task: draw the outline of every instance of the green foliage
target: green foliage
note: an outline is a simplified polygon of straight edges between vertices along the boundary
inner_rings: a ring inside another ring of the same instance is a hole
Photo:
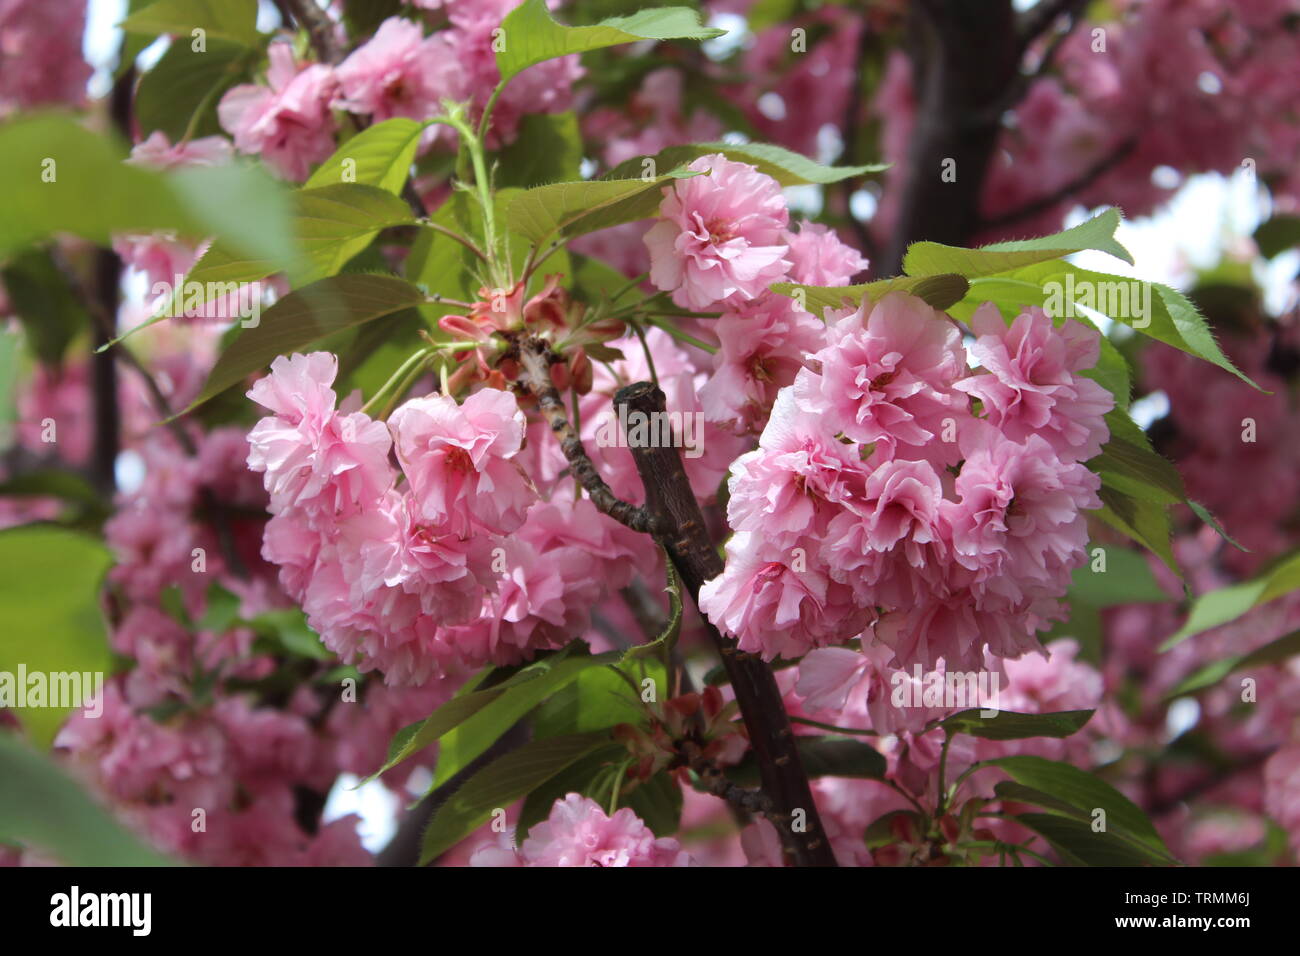
[[[63,865],[98,867],[159,866],[172,864],[142,844],[86,793],[82,785],[71,778],[47,757],[30,749],[12,734],[0,733],[0,841],[27,846],[52,855]]]
[[[566,239],[648,216],[658,204],[662,187],[672,180],[700,174],[684,170],[673,170],[666,174],[646,179],[596,180],[550,184],[529,189],[515,196],[506,208],[506,222],[512,231],[538,244],[556,237]],[[649,207],[642,200],[649,198]]]
[[[1121,220],[1119,210],[1110,209],[1081,224],[1053,235],[1031,239],[996,243],[976,249],[954,247],[926,241],[913,243],[908,249],[904,259],[904,271],[909,275],[916,276],[955,273],[971,278],[1004,274],[1029,265],[1058,259],[1075,252],[1094,250],[1105,252],[1132,264],[1132,256],[1113,236]]]
[[[688,164],[700,157],[720,153],[730,160],[754,165],[758,171],[774,178],[783,186],[815,184],[824,185],[887,169],[889,164],[874,164],[838,167],[826,166],[795,152],[774,144],[713,142],[669,147],[650,157],[635,157],[619,164],[602,179],[630,179],[644,175],[647,159],[652,160],[651,173]]]
[[[795,742],[806,774],[811,778],[826,776],[866,779],[884,780],[887,768],[885,757],[874,747],[864,742],[837,736],[798,736]],[[739,785],[747,787],[759,786],[760,780],[759,768],[752,749],[737,765],[726,769],[726,776]]]
[[[701,26],[698,12],[684,7],[661,7],[642,10],[629,16],[610,18],[592,26],[571,27],[560,24],[550,17],[544,0],[526,0],[501,22],[503,46],[495,55],[503,84],[531,65],[567,55],[645,40],[689,39],[704,40],[722,35],[723,31]]]
[[[1082,710],[1033,714],[999,711],[990,717],[983,716],[979,708],[960,711],[941,721],[938,725],[950,734],[963,733],[988,740],[1011,740],[1038,737],[1064,738],[1076,733],[1089,721],[1095,710]]]
[[[1145,813],[1118,791],[1097,777],[1069,764],[1034,756],[1021,755],[990,760],[978,766],[1000,768],[1012,778],[1015,784],[1001,783],[994,790],[1000,798],[1040,806],[1046,813],[1017,815],[1016,819],[1045,837],[1068,862],[1092,865],[1168,865],[1176,863]],[[1104,811],[1104,830],[1101,816],[1096,811]]]
[[[1300,245],[1300,216],[1281,214],[1266,220],[1257,227],[1253,236],[1261,254],[1266,258],[1273,258],[1288,250]]]
[[[156,0],[148,5],[130,14],[121,24],[122,29],[130,33],[153,35],[168,33],[183,38],[187,45],[195,28],[204,30],[209,38],[215,37],[254,47],[262,41],[256,27],[257,0]]]
[[[35,354],[40,361],[48,365],[56,365],[61,362],[69,344],[89,323],[87,313],[70,288],[68,281],[46,250],[34,249],[23,253],[10,261],[0,274],[12,311],[20,320]]]
[[[864,300],[875,302],[890,292],[901,291],[920,298],[935,309],[946,309],[962,299],[969,289],[969,282],[963,277],[952,273],[918,277],[899,277],[850,286],[834,287],[822,287],[789,283],[772,284],[772,290],[785,296],[802,300],[807,310],[815,315],[823,316],[826,309],[859,308]]]
[[[304,189],[315,189],[327,186],[351,183],[383,189],[395,195],[400,194],[408,176],[425,124],[399,117],[376,123],[344,142],[333,155],[322,163],[304,184]]]
[[[255,372],[265,369],[276,356],[304,348],[324,336],[411,308],[426,301],[422,292],[405,280],[387,276],[355,274],[323,279],[285,296],[262,315],[258,325],[241,330],[219,357],[199,395],[189,408],[194,408]]]
[[[449,849],[488,819],[494,810],[505,807],[539,787],[573,764],[609,744],[608,736],[602,732],[534,740],[500,757],[471,777],[464,785],[451,794],[434,815],[424,836],[420,864],[425,865]]]
[[[287,268],[297,260],[289,223],[288,191],[257,167],[240,163],[217,167],[198,167],[162,173],[123,163],[128,153],[118,140],[90,132],[65,115],[35,114],[12,120],[0,127],[0,178],[10,185],[0,222],[0,258],[60,233],[71,233],[106,246],[115,234],[173,231],[194,241],[217,234],[245,253],[271,258]]]
[[[1254,608],[1272,601],[1300,587],[1300,554],[1293,554],[1283,559],[1263,573],[1250,580],[1212,591],[1198,597],[1192,605],[1187,620],[1181,628],[1162,643],[1160,650],[1166,651],[1190,637],[1205,631],[1234,621]]]
[[[1247,654],[1228,656],[1206,664],[1184,679],[1166,694],[1166,700],[1196,692],[1212,686],[1233,672],[1247,668],[1280,663],[1300,655],[1300,629],[1278,638]]]
[[[21,665],[27,673],[98,673],[106,678],[110,663],[107,635],[99,600],[99,588],[112,559],[102,541],[50,525],[25,525],[0,532],[0,620],[4,620],[5,636],[0,643],[0,672],[17,675]],[[48,706],[14,709],[30,739],[46,748],[72,708]]]
[[[497,171],[495,185],[499,188],[526,188],[543,184],[577,180],[580,176],[580,166],[583,155],[583,145],[577,117],[573,112],[557,114],[528,114],[521,121],[516,139],[497,154]]]
[[[154,66],[141,76],[134,103],[135,117],[144,136],[156,130],[164,132],[172,142],[178,142],[188,134],[198,137],[220,134],[221,130],[216,113],[216,106],[222,95],[234,85],[246,79],[261,52],[235,42],[214,39],[208,42],[204,52],[196,52],[188,40],[173,43]]]

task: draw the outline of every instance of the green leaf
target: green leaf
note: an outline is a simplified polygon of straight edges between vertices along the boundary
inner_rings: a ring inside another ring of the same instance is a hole
[[[828,776],[881,780],[885,779],[887,765],[884,756],[871,745],[861,741],[837,736],[801,736],[796,737],[796,745],[806,774],[809,778]],[[751,787],[760,785],[760,774],[752,749],[739,764],[726,769],[726,776],[741,786]]]
[[[979,708],[959,712],[941,721],[939,725],[950,734],[962,733],[988,740],[1010,740],[1043,737],[1063,738],[1072,735],[1083,727],[1094,714],[1094,710],[1081,710],[1032,714],[1000,711],[991,717],[984,717]]]
[[[127,32],[155,35],[165,33],[174,35],[188,46],[194,28],[204,29],[208,38],[221,38],[247,46],[260,45],[261,37],[256,28],[257,0],[157,0],[127,17],[120,25]]]
[[[1187,503],[1191,509],[1201,521],[1209,526],[1225,541],[1233,547],[1249,554],[1250,550],[1228,535],[1214,516],[1205,506],[1194,500],[1188,499]]]
[[[555,236],[567,238],[647,217],[657,208],[663,186],[672,180],[700,174],[689,171],[676,170],[650,179],[596,180],[551,184],[530,189],[516,196],[506,208],[507,224],[512,231],[538,244]]]
[[[1104,416],[1111,434],[1099,455],[1087,462],[1088,467],[1102,476],[1109,485],[1137,497],[1163,505],[1179,503],[1186,501],[1186,493],[1181,477],[1172,464],[1153,450],[1147,437],[1125,411],[1114,410]]]
[[[200,394],[191,405],[192,409],[256,372],[266,368],[275,357],[304,347],[326,335],[413,307],[426,301],[424,295],[410,283],[393,277],[356,274],[323,279],[285,296],[263,314],[257,327],[243,328],[219,357]]]
[[[533,826],[548,817],[556,800],[563,799],[568,793],[576,793],[593,798],[607,807],[613,782],[613,775],[629,755],[626,747],[615,742],[589,753],[531,791],[525,800],[515,829],[515,845],[520,846]]]
[[[381,229],[415,223],[411,211],[406,203],[389,192],[375,186],[356,184],[341,184],[300,191],[298,195],[294,222],[296,235],[310,264],[301,281],[309,282],[335,274],[351,259],[370,244]]]
[[[674,777],[665,771],[661,771],[627,793],[624,803],[640,817],[657,837],[667,837],[676,834],[680,828],[683,799],[682,788]]]
[[[667,687],[666,671],[660,662],[649,660],[631,666],[617,665],[586,669],[540,705],[529,720],[535,738],[586,732],[613,727],[620,724],[644,725],[647,721],[647,712],[637,691],[643,678],[654,680],[657,687]]]
[[[984,766],[997,766],[1007,773],[1019,784],[1041,792],[1083,813],[1082,819],[1091,820],[1095,810],[1105,810],[1107,832],[1098,836],[1120,834],[1139,845],[1146,852],[1170,862],[1174,862],[1158,833],[1144,812],[1120,792],[1101,779],[1069,764],[1029,755],[1018,755],[986,761]]]
[[[513,682],[498,696],[441,735],[439,755],[431,790],[444,783],[484,752],[518,721],[549,697],[556,693],[587,670],[618,660],[616,651],[598,655],[580,655],[566,656],[554,662],[547,660],[535,665],[537,673],[521,681]]]
[[[585,669],[614,661],[615,655],[607,654],[596,657],[588,655],[569,657],[559,655],[530,664],[508,679],[488,688],[476,691],[479,682],[467,687],[423,721],[415,725],[416,730],[404,736],[399,747],[395,738],[387,761],[370,779],[374,778],[438,740],[509,694],[522,693],[519,698],[470,730],[472,737],[476,731],[481,733],[485,724],[500,726],[503,719],[523,704],[523,714]],[[529,690],[528,685],[539,680],[547,681],[538,689]],[[514,723],[516,717],[505,724],[502,733]]]
[[[1057,259],[1076,252],[1094,250],[1105,252],[1132,264],[1132,256],[1113,236],[1121,220],[1120,211],[1112,208],[1085,222],[1056,234],[1032,239],[997,243],[977,249],[954,247],[927,241],[912,243],[904,257],[904,270],[907,275],[918,276],[954,273],[970,278],[994,275],[1037,263]]]
[[[331,660],[336,655],[323,645],[321,639],[307,623],[305,614],[299,608],[283,608],[263,612],[246,622],[257,634],[274,642],[278,649],[294,656],[317,660]]]
[[[1089,823],[1066,816],[1046,813],[1040,814],[1015,814],[1015,820],[1046,839],[1057,852],[1065,864],[1075,866],[1140,866],[1156,864],[1173,865],[1171,859],[1155,855],[1128,841],[1111,837],[1107,834],[1094,832]]]
[[[1104,506],[1095,513],[1100,520],[1155,553],[1180,579],[1183,575],[1171,548],[1171,531],[1167,505],[1142,497],[1138,497],[1111,485],[1109,476],[1103,476],[1103,484],[1097,493]]]
[[[239,249],[274,260],[285,270],[294,273],[300,264],[299,251],[293,239],[291,219],[294,193],[255,164],[238,162],[211,167],[186,167],[169,174],[171,186],[184,206],[211,234],[223,237]]]
[[[670,653],[676,642],[680,633],[683,615],[683,606],[680,581],[672,561],[666,551],[662,551],[667,575],[667,585],[665,589],[670,596],[670,608],[669,619],[662,633],[651,642],[631,647],[624,654],[622,659],[624,663],[640,658],[653,657],[661,658]]]
[[[966,295],[969,285],[964,277],[953,273],[919,277],[900,277],[851,286],[824,287],[786,283],[775,283],[771,287],[775,292],[804,302],[804,307],[814,315],[821,315],[828,309],[859,308],[865,298],[875,302],[891,292],[900,291],[920,298],[933,308],[941,310],[947,309]]]
[[[0,841],[29,846],[56,858],[60,864],[70,866],[105,867],[162,866],[175,865],[145,846],[114,819],[69,776],[49,758],[30,749],[12,734],[0,733]]]
[[[1172,599],[1155,579],[1147,559],[1141,554],[1126,547],[1090,548],[1088,562],[1073,571],[1071,585],[1067,594],[1070,604],[1083,603],[1095,608],[1103,608],[1121,604],[1166,602]],[[1104,550],[1105,571],[1094,571],[1095,550]]]
[[[331,157],[323,162],[304,184],[304,189],[315,189],[327,186],[349,183],[373,186],[399,196],[409,174],[425,125],[410,119],[398,117],[383,121],[367,128],[343,143]]]
[[[54,684],[54,674],[77,674],[83,702],[95,692],[110,667],[110,655],[99,595],[102,579],[113,560],[107,548],[99,540],[50,525],[25,525],[0,532],[0,618],[4,623],[5,638],[0,642],[0,671],[16,676],[21,666],[28,675],[43,673],[47,684]],[[12,710],[37,745],[47,747],[73,706],[28,706]],[[92,675],[90,688],[84,687],[85,675]]]
[[[529,66],[554,58],[649,39],[661,40],[680,39],[706,40],[722,35],[725,31],[704,27],[696,10],[683,7],[659,7],[640,11],[629,16],[609,18],[593,26],[571,27],[560,24],[551,18],[544,0],[527,0],[507,15],[501,23],[503,46],[495,55],[503,84]]]
[[[1173,288],[1157,283],[1141,283],[1132,278],[1082,269],[1065,262],[1044,262],[1014,272],[1015,277],[1038,282],[1063,300],[1061,306],[1052,301],[1048,310],[1054,315],[1064,315],[1076,310],[1070,303],[1095,308],[1112,320],[1209,362],[1233,374],[1257,388],[1256,384],[1236,368],[1219,347],[1204,316],[1187,297]],[[1125,297],[1132,298],[1132,293],[1121,290],[1133,289],[1136,282],[1138,288],[1149,291],[1150,302],[1143,301],[1141,310],[1129,304],[1127,308],[1111,308],[1112,302],[1102,302],[1106,297],[1123,306]],[[1107,289],[1120,290],[1112,296]],[[1090,297],[1097,305],[1089,305]],[[1139,317],[1138,312],[1149,313]]]
[[[287,268],[295,263],[296,255],[290,230],[288,189],[252,164],[236,163],[218,167],[197,167],[163,173],[123,163],[128,151],[117,138],[94,134],[63,114],[31,114],[0,125],[0,180],[10,184],[0,219],[0,258],[59,233],[71,233],[105,246],[118,234],[171,231],[196,241],[214,235],[225,238],[243,252],[275,259]]]
[[[1279,663],[1296,656],[1300,656],[1300,629],[1275,640],[1247,654],[1230,656],[1211,662],[1187,677],[1165,695],[1166,699],[1187,695],[1214,685],[1233,672],[1248,667]]]
[[[59,365],[69,344],[88,324],[89,317],[69,286],[69,282],[46,250],[31,250],[13,259],[0,273],[9,301],[10,313],[17,315],[35,354],[45,365]]]
[[[1254,608],[1272,601],[1300,587],[1300,554],[1293,554],[1253,579],[1209,592],[1197,598],[1192,605],[1187,620],[1181,628],[1161,644],[1160,651],[1166,651],[1192,636],[1235,620]]]
[[[775,179],[783,186],[815,184],[826,185],[889,168],[889,164],[874,164],[842,167],[826,166],[795,152],[774,144],[713,142],[668,147],[651,157],[637,157],[624,161],[601,178],[609,180],[630,179],[671,169],[686,165],[703,156],[721,154],[730,160],[754,165],[758,171]],[[651,160],[652,165],[647,166],[646,159]]]
[[[497,154],[498,171],[494,185],[498,188],[516,187],[525,188],[545,184],[579,179],[583,145],[576,115],[571,112],[557,114],[536,113],[523,116],[516,139]]]
[[[600,732],[532,741],[502,756],[474,775],[447,799],[434,816],[424,836],[420,864],[425,865],[440,856],[488,819],[495,809],[504,808],[546,782],[566,768],[609,743],[607,734]]]
[[[141,76],[134,102],[135,115],[141,132],[146,136],[156,130],[164,132],[172,142],[178,142],[190,131],[195,138],[222,133],[215,107],[224,92],[247,77],[258,53],[237,43],[216,39],[208,41],[205,52],[195,52],[188,40],[173,43],[154,66]]]
[[[1274,216],[1260,224],[1256,229],[1253,236],[1261,255],[1271,259],[1282,253],[1300,245],[1300,216],[1283,214]]]

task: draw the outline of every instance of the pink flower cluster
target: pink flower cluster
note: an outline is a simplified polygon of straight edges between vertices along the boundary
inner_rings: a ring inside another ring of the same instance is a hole
[[[520,464],[527,423],[512,393],[485,387],[460,402],[439,393],[409,399],[384,422],[375,421],[348,401],[338,408],[332,386],[338,361],[327,352],[279,358],[248,395],[273,412],[250,432],[249,468],[263,474],[273,516],[266,529],[262,555],[280,567],[280,584],[302,606],[326,645],[364,670],[378,669],[390,685],[420,685],[445,675],[462,675],[487,663],[508,664],[529,658],[538,650],[560,647],[585,631],[591,610],[608,588],[627,584],[634,545],[625,544],[628,532],[600,515],[589,502],[554,494],[546,502]],[[404,482],[389,458],[394,451]]]
[[[651,260],[650,279],[659,289],[670,292],[676,305],[694,310],[720,309],[722,316],[711,329],[719,344],[712,377],[700,390],[700,401],[709,420],[738,432],[756,431],[769,415],[778,390],[791,384],[806,355],[824,344],[823,324],[791,299],[769,291],[769,285],[782,281],[813,285],[845,285],[869,263],[825,226],[805,223],[797,231],[789,230],[789,215],[778,182],[749,165],[715,154],[696,159],[689,168],[707,174],[686,178],[665,189],[658,222],[643,236]]]
[[[1097,363],[1097,334],[1071,321],[1058,330],[1041,310],[1030,309],[1008,327],[991,303],[980,308],[972,322],[982,371],[968,371],[960,334],[947,317],[915,298],[896,291],[827,326],[824,344],[779,394],[756,449],[735,461],[729,485],[728,521],[736,533],[727,545],[726,571],[701,589],[701,608],[716,625],[765,658],[792,657],[860,636],[888,645],[898,666],[946,661],[949,667],[979,666],[986,646],[995,657],[1015,657],[1038,647],[1035,633],[1057,615],[1071,571],[1085,560],[1086,510],[1099,507],[1099,480],[1080,460],[1095,454],[1108,432],[1102,416],[1112,405],[1109,395],[1080,373]]]
[[[513,833],[503,833],[497,841],[478,848],[470,858],[470,866],[591,867],[662,867],[691,866],[695,863],[674,838],[658,838],[632,810],[625,807],[609,816],[595,800],[571,793],[555,802],[548,819],[534,826],[521,846],[513,848]]]
[[[448,9],[448,27],[426,36],[420,22],[395,16],[385,20],[375,33],[338,65],[316,64],[297,67],[288,43],[272,43],[266,86],[245,83],[225,93],[218,107],[219,119],[241,153],[258,154],[287,179],[305,180],[311,166],[328,157],[335,149],[335,124],[330,110],[345,110],[379,122],[396,116],[425,121],[442,111],[444,101],[468,103],[481,113],[500,78],[494,54],[501,20],[517,5],[516,0],[467,0]],[[525,113],[565,111],[571,102],[573,83],[583,74],[575,56],[540,62],[511,81],[497,102],[490,139],[495,146],[512,140]],[[437,137],[437,127],[426,137],[426,145]]]

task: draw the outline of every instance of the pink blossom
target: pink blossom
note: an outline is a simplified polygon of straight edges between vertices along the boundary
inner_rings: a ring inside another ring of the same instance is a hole
[[[0,61],[5,64],[0,73],[0,116],[16,108],[27,108],[50,104],[82,105],[86,97],[86,86],[92,72],[82,53],[82,39],[85,32],[87,5],[81,0],[0,0]]]
[[[477,851],[471,859],[470,866],[488,866],[515,865],[545,867],[595,866],[600,867],[689,866],[695,863],[674,838],[658,838],[631,809],[625,807],[608,816],[595,800],[571,793],[556,801],[547,820],[535,825],[513,858],[499,846],[488,846]]]
[[[1099,332],[1069,318],[1058,329],[1042,310],[1034,307],[1018,316],[1009,327],[994,304],[986,303],[972,315],[971,326],[978,338],[971,349],[985,371],[960,381],[953,386],[982,401],[986,418],[1008,437],[1019,442],[1034,433],[1046,440],[1064,461],[1082,461],[1097,456],[1109,433],[1103,416],[1114,407],[1114,399],[1101,385],[1077,373],[1096,366],[1099,355]]]
[[[333,121],[330,112],[336,81],[330,67],[317,64],[298,70],[289,43],[274,42],[269,49],[268,87],[251,84],[239,85],[225,93],[218,105],[218,114],[222,127],[233,136],[236,149],[245,154],[257,154],[289,180],[306,180],[310,166],[328,157],[335,149]]]
[[[474,526],[503,534],[517,530],[538,494],[515,458],[524,439],[525,421],[513,393],[486,387],[459,404],[449,396],[435,394],[409,400],[390,415],[389,425],[393,433],[396,453],[426,520],[439,524],[448,522],[454,533],[467,536]]]
[[[1087,525],[1082,511],[1101,507],[1097,494],[1101,479],[1081,464],[1062,462],[1044,439],[1032,434],[1023,444],[1005,439],[993,427],[983,424],[970,430],[962,445],[966,460],[956,482],[957,502],[945,502],[945,518],[950,528],[954,560],[976,574],[981,588],[1018,606],[1038,587],[1061,595],[1068,583],[1070,570],[1086,561]]]
[[[737,638],[740,649],[759,654],[767,661],[781,656],[796,659],[815,647],[844,642],[857,636],[869,622],[870,612],[855,605],[851,589],[831,579],[828,570],[815,562],[816,540],[802,539],[789,549],[769,546],[760,533],[739,532],[727,543],[725,572],[702,585],[699,601],[700,611],[719,629]]]
[[[875,303],[865,298],[859,313],[845,317],[828,329],[828,344],[809,360],[821,372],[801,371],[794,385],[797,402],[804,410],[824,417],[826,428],[861,444],[874,443],[884,456],[921,457],[948,465],[957,461],[957,424],[966,414],[966,399],[950,390],[953,383],[965,370],[959,332],[946,317],[918,298],[894,291]]]
[[[155,169],[166,170],[195,166],[218,166],[230,162],[233,152],[230,142],[221,136],[210,136],[172,144],[164,131],[154,131],[145,139],[132,148],[128,162]]]
[[[840,511],[840,506],[865,485],[868,473],[855,449],[829,436],[817,417],[796,407],[792,390],[784,389],[778,394],[774,410],[761,436],[759,448],[738,458],[733,465],[729,485],[728,520],[734,531],[753,532],[781,548],[806,534],[818,536]]]
[[[276,357],[269,375],[256,382],[247,395],[275,413],[260,420],[249,434],[248,466],[263,474],[272,514],[293,506],[332,515],[349,513],[376,497],[392,484],[393,476],[388,460],[390,441],[387,428],[359,411],[344,413],[335,410],[335,395],[331,387],[337,373],[337,358],[328,352]]]
[[[727,424],[739,431],[757,429],[771,410],[778,391],[792,383],[806,356],[824,345],[824,325],[808,313],[798,310],[790,298],[768,293],[721,317],[713,326],[721,347],[714,357],[714,371],[699,393],[701,404],[708,420]]]
[[[373,115],[377,122],[397,116],[423,120],[438,111],[440,100],[451,92],[449,74],[457,70],[454,59],[442,55],[426,41],[422,29],[417,23],[398,17],[390,17],[383,22],[372,38],[347,57],[334,71],[339,88],[333,106],[347,111]]]
[[[822,557],[837,580],[850,584],[863,605],[898,606],[926,600],[948,555],[946,531],[941,521],[941,506],[944,500],[942,478],[928,462],[897,460],[883,463],[871,472],[859,497],[833,518],[823,536]]]
[[[826,225],[804,221],[797,232],[786,232],[786,241],[789,247],[788,257],[791,261],[790,280],[802,284],[822,286],[841,286],[850,284],[855,276],[870,264],[858,251],[840,240],[839,236]]]
[[[737,304],[756,297],[785,275],[790,266],[784,234],[789,215],[778,183],[747,164],[730,161],[718,153],[693,160],[688,169],[708,174],[679,179],[664,190],[659,222],[646,233],[645,240],[651,256],[650,279],[658,289],[671,292],[676,305],[703,312],[719,303]]]

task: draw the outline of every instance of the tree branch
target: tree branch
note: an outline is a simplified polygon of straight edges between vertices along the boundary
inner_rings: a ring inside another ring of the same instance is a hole
[[[342,60],[345,52],[337,41],[334,23],[325,12],[312,0],[285,0],[279,5],[282,15],[287,11],[291,13],[293,17],[307,32],[312,45],[319,59],[326,64],[336,64]]]
[[[550,350],[544,340],[530,339],[521,343],[519,351],[523,384],[537,399],[541,410],[557,439],[574,475],[599,510],[635,531],[646,533],[654,533],[656,524],[648,510],[618,499],[600,476],[584,449],[580,437],[568,420],[565,407],[550,377]]]
[[[773,672],[761,659],[740,651],[735,641],[720,634],[703,616],[704,626],[722,658],[742,714],[759,767],[763,792],[771,807],[765,811],[780,836],[786,863],[798,866],[836,866],[835,856],[826,838]],[[703,518],[676,448],[646,447],[633,441],[628,442],[647,494],[647,508],[664,530],[656,537],[668,552],[698,608],[700,586],[723,571],[723,564],[709,537]],[[635,411],[651,416],[666,413],[664,393],[648,381],[621,388],[615,395],[615,407],[631,416]]]
[[[1089,187],[1107,173],[1128,158],[1137,145],[1137,137],[1131,137],[1120,142],[1114,150],[1091,166],[1074,179],[1066,183],[1049,194],[1003,214],[981,221],[981,228],[991,228],[1005,226],[1031,217],[1054,207]]]

